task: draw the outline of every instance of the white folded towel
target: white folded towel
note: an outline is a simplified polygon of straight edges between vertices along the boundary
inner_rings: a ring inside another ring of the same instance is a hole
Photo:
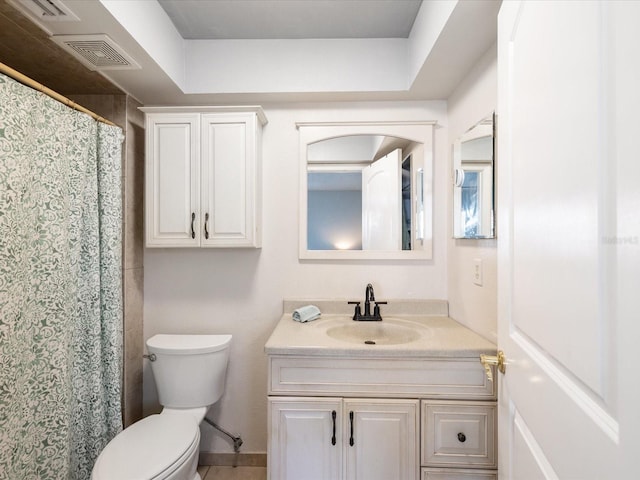
[[[318,319],[322,315],[318,307],[314,305],[308,305],[299,308],[293,311],[292,316],[293,320],[303,323],[311,321]]]

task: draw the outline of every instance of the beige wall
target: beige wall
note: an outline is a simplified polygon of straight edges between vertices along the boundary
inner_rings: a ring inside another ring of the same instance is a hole
[[[480,120],[496,110],[497,102],[497,52],[494,44],[481,58],[453,93],[448,100],[448,132],[447,157],[448,166],[447,179],[447,240],[448,244],[447,271],[447,281],[450,316],[490,340],[496,343],[497,317],[497,277],[496,273],[497,261],[497,239],[480,240],[462,239],[453,239],[453,218],[452,214],[453,196],[453,185],[451,177],[452,165],[452,145],[457,138]],[[483,268],[483,286],[474,285],[472,278],[474,259],[481,259]],[[501,232],[497,226],[497,236]]]

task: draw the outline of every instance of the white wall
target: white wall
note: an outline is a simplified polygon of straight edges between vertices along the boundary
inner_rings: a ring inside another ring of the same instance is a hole
[[[336,298],[362,299],[367,282],[372,282],[378,299],[410,298],[445,299],[447,295],[446,264],[447,230],[446,180],[448,175],[447,155],[446,102],[432,102],[304,105],[264,106],[269,122],[263,134],[263,246],[262,250],[171,249],[145,250],[144,339],[156,333],[229,333],[233,335],[226,392],[222,400],[211,409],[209,417],[231,432],[241,435],[244,441],[242,452],[265,452],[267,443],[267,364],[263,346],[282,313],[282,298]],[[392,262],[328,262],[298,260],[298,197],[299,171],[297,122],[336,121],[405,120],[437,120],[441,127],[435,129],[434,202],[434,254],[432,261]],[[202,450],[217,453],[232,452],[232,444],[204,424]],[[157,399],[149,366],[145,364],[145,412],[157,409]]]
[[[448,295],[450,316],[490,340],[496,343],[497,317],[497,290],[496,271],[497,261],[496,240],[453,239],[453,220],[452,216],[453,190],[451,175],[453,142],[467,130],[482,119],[496,110],[497,100],[497,47],[493,45],[479,60],[448,100],[448,133],[449,137],[447,149],[448,166],[447,177],[447,223],[448,253],[447,265],[448,271]],[[483,268],[483,286],[478,286],[472,282],[474,259],[481,259]],[[499,225],[496,234],[500,235]]]

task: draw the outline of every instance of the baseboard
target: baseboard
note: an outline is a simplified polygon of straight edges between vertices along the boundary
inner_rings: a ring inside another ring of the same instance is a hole
[[[239,466],[262,467],[267,467],[267,457],[266,453],[241,453],[237,454],[233,453],[222,453],[200,452],[199,457],[199,465],[218,466]]]

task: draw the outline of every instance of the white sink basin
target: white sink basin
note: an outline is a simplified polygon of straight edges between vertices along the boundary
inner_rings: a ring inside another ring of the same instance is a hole
[[[410,343],[421,338],[421,333],[418,328],[414,327],[409,324],[403,324],[388,320],[370,322],[366,321],[362,322],[353,321],[352,323],[329,327],[326,331],[327,335],[335,339],[349,343],[377,345],[394,345]]]

